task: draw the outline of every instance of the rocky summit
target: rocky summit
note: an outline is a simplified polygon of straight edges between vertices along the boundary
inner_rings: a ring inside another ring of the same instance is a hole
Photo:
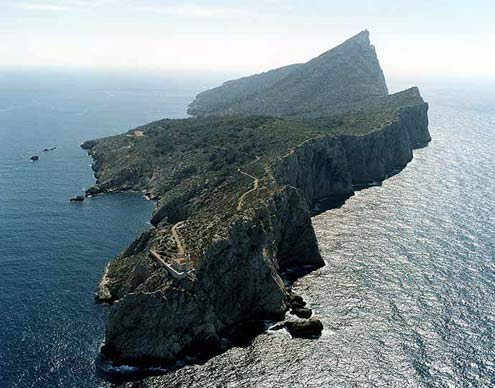
[[[416,87],[389,96],[374,48],[370,45],[368,32],[364,31],[335,48],[304,64],[290,66],[226,83],[221,87],[201,93],[191,105],[190,113],[198,117],[179,120],[164,119],[131,130],[121,135],[85,142],[82,146],[94,159],[93,167],[97,180],[86,195],[124,191],[141,191],[158,202],[151,221],[153,225],[107,266],[97,291],[97,300],[113,303],[106,327],[104,354],[115,362],[138,365],[162,364],[217,348],[235,327],[254,320],[283,320],[290,306],[303,317],[309,317],[313,312],[288,290],[282,275],[286,269],[324,266],[310,220],[316,206],[334,198],[347,198],[358,188],[383,179],[403,168],[413,157],[412,150],[429,142],[427,107]],[[321,325],[312,317],[310,323],[288,324],[293,332],[312,337],[314,331],[321,332]]]
[[[328,112],[336,107],[359,101],[371,97],[384,96],[388,93],[385,79],[374,48],[370,43],[368,31],[363,31],[341,44],[304,64],[297,64],[228,82],[217,88],[200,93],[190,106],[188,113],[195,116],[245,114],[280,116],[304,114],[311,112]]]

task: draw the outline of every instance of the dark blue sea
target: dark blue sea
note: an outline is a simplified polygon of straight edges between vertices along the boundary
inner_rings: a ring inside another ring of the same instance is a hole
[[[170,374],[124,385],[134,387],[495,387],[495,149],[495,83],[475,81],[389,80],[392,91],[418,83],[425,98],[430,104],[430,130],[434,141],[427,147],[416,151],[414,159],[402,172],[378,186],[361,191],[340,207],[313,218],[326,266],[298,281],[295,286],[326,327],[320,340],[292,339],[282,332],[262,334],[248,348],[234,348],[202,365],[188,366]],[[184,117],[186,106],[198,91],[215,85],[221,78],[174,74],[40,70],[0,71],[0,78],[0,387],[107,387],[111,385],[96,374],[95,362],[103,337],[107,307],[93,303],[93,293],[106,262],[127,246],[148,224],[153,204],[138,194],[120,194],[92,197],[81,203],[69,203],[68,198],[80,194],[94,182],[89,159],[78,146],[83,140],[115,134],[152,120],[167,117]],[[41,157],[36,163],[28,160],[34,153]],[[43,148],[57,147],[51,152],[42,152]]]

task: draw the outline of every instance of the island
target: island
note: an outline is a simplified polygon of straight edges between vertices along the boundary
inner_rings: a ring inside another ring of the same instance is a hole
[[[96,293],[97,300],[111,304],[102,351],[114,364],[145,365],[166,365],[187,357],[217,349],[240,328],[248,326],[253,322],[283,321],[290,307],[304,308],[301,298],[291,292],[284,274],[293,269],[313,270],[324,265],[311,222],[311,216],[344,201],[357,190],[383,180],[404,168],[413,157],[412,150],[429,143],[427,106],[416,87],[390,95],[374,49],[370,43],[368,31],[363,31],[333,49],[310,61],[227,82],[219,87],[199,94],[187,112],[194,117],[184,119],[164,119],[141,126],[121,135],[86,142],[81,145],[93,158],[96,184],[87,191],[87,195],[138,190],[157,202],[151,221],[153,227],[143,233],[126,249],[107,265]],[[308,325],[319,326],[312,317]]]

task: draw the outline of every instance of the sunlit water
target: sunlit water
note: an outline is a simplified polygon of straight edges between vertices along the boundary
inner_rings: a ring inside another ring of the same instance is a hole
[[[359,192],[342,207],[322,214],[312,219],[327,266],[299,280],[295,286],[323,322],[326,329],[319,340],[292,339],[285,331],[263,333],[248,348],[234,348],[202,365],[188,366],[170,374],[126,384],[133,387],[495,387],[495,97],[484,89],[473,86],[460,90],[448,84],[419,85],[430,106],[432,143],[426,148],[415,151],[414,160],[407,168],[381,185]],[[87,75],[83,78],[57,74],[17,78],[4,73],[0,79],[0,289],[0,387],[90,387],[111,385],[96,376],[94,361],[103,338],[105,307],[93,303],[93,292],[105,263],[145,228],[153,205],[137,195],[97,196],[77,205],[68,203],[68,198],[79,193],[93,181],[88,159],[78,146],[85,139],[112,134],[157,118],[183,116],[187,104],[202,87],[198,82],[163,79],[153,75]],[[35,164],[27,160],[35,152],[42,158]],[[54,152],[39,153],[42,148],[57,145]]]

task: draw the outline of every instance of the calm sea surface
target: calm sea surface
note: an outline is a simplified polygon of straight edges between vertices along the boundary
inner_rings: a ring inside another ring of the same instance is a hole
[[[170,374],[126,384],[130,387],[495,387],[495,98],[495,85],[420,82],[423,97],[430,102],[430,130],[434,140],[429,147],[416,151],[414,160],[406,169],[380,186],[361,191],[342,207],[314,217],[313,221],[327,266],[298,281],[296,287],[326,326],[320,340],[292,339],[282,332],[262,334],[248,348],[234,348],[202,365],[189,366]],[[93,183],[90,160],[78,146],[83,140],[114,134],[161,117],[184,117],[185,107],[198,91],[216,83],[154,74],[40,72],[0,72],[0,387],[106,387],[111,386],[95,374],[95,359],[103,339],[105,307],[93,303],[93,292],[106,262],[131,242],[146,225],[154,205],[137,194],[98,196],[76,205],[67,201]],[[411,85],[391,82],[394,90]],[[40,154],[39,162],[28,161],[32,154]],[[42,148],[56,146],[53,152],[41,152]]]

